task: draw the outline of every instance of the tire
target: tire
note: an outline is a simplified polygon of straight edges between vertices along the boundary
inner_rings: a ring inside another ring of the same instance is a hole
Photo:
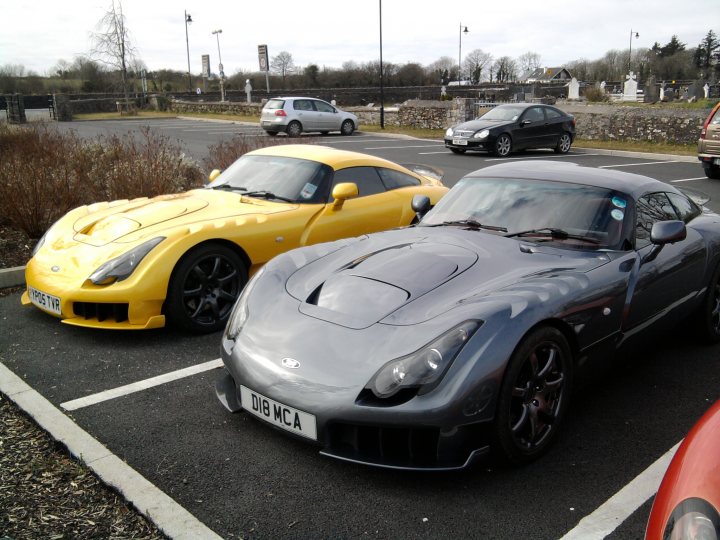
[[[554,149],[554,152],[560,154],[565,154],[569,152],[572,142],[572,138],[569,133],[565,132],[559,137],[557,144]]]
[[[513,353],[508,363],[499,395],[493,429],[494,448],[506,462],[518,465],[529,463],[544,454],[556,437],[568,406],[572,383],[573,361],[568,342],[562,333],[554,327],[544,326],[533,330],[524,337]]]
[[[294,138],[300,137],[303,131],[302,126],[299,121],[293,121],[286,127],[286,132],[289,137]]]
[[[720,266],[717,267],[709,283],[705,298],[696,315],[693,322],[700,335],[699,337],[708,344],[712,344],[720,342]]]
[[[498,136],[495,142],[493,153],[497,156],[502,157],[506,157],[511,153],[512,149],[512,140],[508,134],[502,134]]]
[[[707,165],[703,165],[704,172],[706,176],[711,179],[720,179],[720,166],[709,164]]]
[[[350,120],[346,120],[342,122],[340,131],[343,136],[348,136],[352,135],[355,129],[354,123]]]
[[[247,268],[238,254],[228,247],[217,244],[203,244],[191,250],[183,256],[173,271],[168,289],[166,304],[166,314],[169,320],[176,328],[195,333],[209,333],[223,329],[237,298],[247,282]]]
[[[454,148],[450,148],[451,152],[455,153],[456,154],[463,154],[467,151],[463,149]]]

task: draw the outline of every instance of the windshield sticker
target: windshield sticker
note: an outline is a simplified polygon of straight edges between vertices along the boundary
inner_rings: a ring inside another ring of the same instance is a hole
[[[619,221],[622,221],[624,217],[624,212],[618,209],[613,209],[611,213],[612,218]]]
[[[310,183],[306,183],[302,190],[300,194],[300,197],[304,199],[309,199],[313,196],[317,189],[316,185]]]
[[[623,199],[616,196],[612,198],[612,204],[617,207],[622,209],[626,208],[627,204],[626,200]]]

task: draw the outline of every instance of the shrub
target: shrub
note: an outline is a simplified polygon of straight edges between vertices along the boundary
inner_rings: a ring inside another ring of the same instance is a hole
[[[586,99],[590,102],[609,102],[609,96],[601,89],[594,86],[590,86],[585,89],[585,95]]]
[[[62,133],[47,124],[34,123],[27,126],[0,125],[0,216],[4,223],[22,230],[32,238],[39,238],[51,224],[74,207],[99,201],[140,197],[183,191],[202,184],[202,172],[194,161],[184,156],[179,146],[171,143],[168,138],[143,129],[138,139],[129,134],[122,137],[100,137],[87,143],[72,133]]]

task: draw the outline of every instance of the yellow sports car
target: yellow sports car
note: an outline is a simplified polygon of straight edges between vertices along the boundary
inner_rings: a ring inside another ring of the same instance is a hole
[[[26,269],[27,290],[21,300],[62,319],[64,323],[88,327],[112,329],[148,329],[165,326],[166,318],[178,328],[196,332],[210,332],[223,328],[232,307],[250,275],[277,254],[301,246],[408,225],[416,218],[410,203],[415,194],[427,195],[433,205],[448,191],[439,179],[373,156],[314,145],[273,146],[246,154],[222,173],[214,170],[206,187],[178,194],[100,203],[73,209],[52,226],[38,243]]]

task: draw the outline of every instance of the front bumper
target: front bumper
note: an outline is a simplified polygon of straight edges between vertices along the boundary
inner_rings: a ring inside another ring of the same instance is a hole
[[[488,139],[479,139],[455,138],[444,138],[445,148],[452,148],[462,150],[472,150],[489,151],[491,148]],[[466,144],[457,144],[461,141]]]

